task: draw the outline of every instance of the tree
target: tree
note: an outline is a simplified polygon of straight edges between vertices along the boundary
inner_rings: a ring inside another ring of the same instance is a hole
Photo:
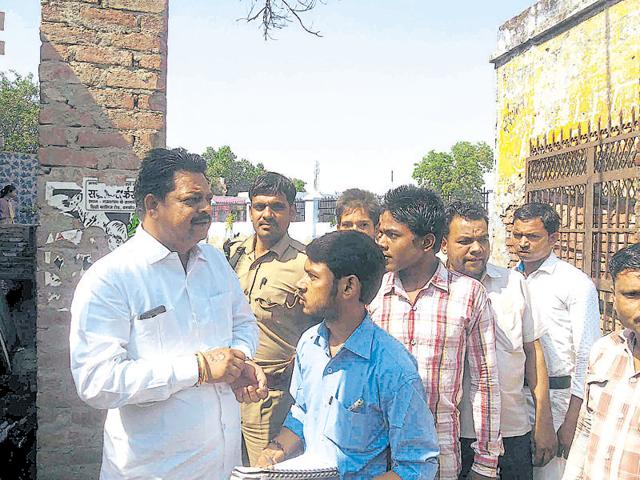
[[[262,162],[255,165],[245,159],[237,160],[237,156],[233,152],[229,146],[222,146],[216,150],[212,147],[208,147],[202,156],[207,161],[207,173],[212,183],[213,194],[235,196],[240,192],[247,191],[253,182],[258,176],[266,171]],[[215,180],[223,178],[226,191],[223,191],[220,184]]]
[[[247,16],[246,21],[250,22],[260,19],[265,40],[272,38],[272,31],[281,29],[285,27],[294,20],[307,32],[318,37],[322,36],[319,31],[313,30],[307,26],[302,18],[302,16],[312,10],[316,5],[319,0],[251,0],[251,7]]]
[[[37,153],[39,143],[38,138],[39,89],[31,74],[25,77],[11,70],[8,74],[0,71],[0,137],[4,137],[4,150],[21,153]]]
[[[293,177],[292,176],[291,180],[294,184],[296,189],[296,192],[305,192],[306,190],[306,182],[300,179]]]
[[[436,191],[446,200],[458,199],[463,200],[472,200],[479,199],[484,184],[483,175],[492,168],[494,159],[491,147],[484,142],[473,143],[465,141],[460,141],[453,146],[450,152],[437,152],[432,150],[425,155],[421,161],[415,164],[412,176],[420,186],[428,187]]]

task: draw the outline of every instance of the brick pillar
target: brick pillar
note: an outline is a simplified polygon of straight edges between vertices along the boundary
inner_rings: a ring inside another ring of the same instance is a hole
[[[77,479],[96,478],[100,462],[104,413],[90,408],[79,401],[69,370],[68,336],[70,319],[69,309],[74,289],[83,272],[94,262],[124,241],[132,212],[132,184],[141,156],[151,148],[165,145],[167,32],[168,0],[42,0],[40,83],[41,96],[38,198],[41,225],[38,230],[38,306],[37,329],[38,364],[38,479]]]

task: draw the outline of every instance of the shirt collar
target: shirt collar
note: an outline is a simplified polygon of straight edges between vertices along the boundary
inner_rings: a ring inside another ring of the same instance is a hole
[[[141,224],[137,229],[134,238],[137,243],[140,255],[146,258],[149,264],[156,263],[170,255],[173,252],[171,251],[159,241],[145,230]],[[204,258],[204,254],[199,244],[197,244],[191,249],[190,256],[194,255],[198,258]]]
[[[501,277],[503,276],[503,272],[497,267],[496,266],[491,264],[492,263],[487,263],[485,271],[483,275],[482,276],[481,282],[483,282],[487,276],[488,277],[492,279],[502,278]]]
[[[431,285],[447,292],[449,291],[449,271],[442,262],[438,261],[438,265],[431,279],[422,287],[420,291],[425,290]],[[395,293],[405,292],[405,291],[399,276],[396,272],[391,272],[386,275],[382,288],[385,295]]]
[[[269,250],[275,253],[278,258],[282,257],[291,243],[291,239],[287,232],[276,244],[272,246]],[[246,246],[245,251],[248,254],[253,254],[255,251],[256,237],[255,233],[244,242]]]
[[[342,347],[367,360],[370,360],[375,327],[368,313],[367,313],[361,323],[348,338]],[[318,335],[323,341],[321,346],[328,351],[329,345],[329,331],[324,320],[318,328]]]
[[[540,266],[536,271],[536,272],[540,271],[551,274],[553,273],[559,261],[560,261],[552,251],[549,256]],[[516,270],[523,274],[525,272],[524,268],[524,264],[521,260],[516,266]]]
[[[636,334],[631,329],[625,328],[617,333],[619,336],[629,350],[632,355],[634,351],[636,344],[638,340]]]

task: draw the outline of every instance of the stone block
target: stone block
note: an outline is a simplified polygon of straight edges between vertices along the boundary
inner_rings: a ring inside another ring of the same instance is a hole
[[[138,27],[138,23],[136,15],[111,9],[89,7],[82,10],[79,15],[81,22],[98,29],[113,30],[114,28],[131,31]]]
[[[41,61],[55,60],[56,61],[67,61],[69,58],[69,46],[65,45],[59,45],[53,46],[50,42],[46,41],[41,44],[40,57]]]
[[[42,42],[50,42],[55,45],[96,45],[101,37],[96,31],[87,29],[80,26],[73,25],[69,25],[62,23],[42,22],[40,29]]]
[[[166,13],[168,5],[168,0],[109,0],[109,7],[112,8],[138,12],[155,13]]]
[[[118,65],[130,67],[132,64],[132,53],[129,51],[108,47],[92,46],[90,47],[84,46],[74,48],[74,57],[76,61],[104,65]]]
[[[159,130],[163,128],[164,124],[164,114],[153,112],[134,112],[126,111],[110,110],[107,113],[114,127],[120,129],[129,130],[144,129]]]
[[[162,55],[158,54],[147,54],[136,53],[134,56],[134,61],[142,68],[152,70],[161,70],[163,63],[162,59]]]
[[[158,88],[158,77],[157,73],[140,70],[129,70],[121,68],[110,68],[105,79],[105,85],[108,87],[152,90]]]
[[[39,132],[40,144],[43,146],[67,146],[67,130],[62,127],[58,127],[51,125],[39,125]]]
[[[77,16],[80,10],[81,4],[77,2],[69,2],[55,3],[50,2],[42,4],[41,11],[42,20],[46,22],[67,23],[73,18]]]
[[[75,166],[89,168],[97,168],[98,164],[98,158],[94,149],[76,150],[71,148],[50,146],[51,147],[41,147],[38,154],[40,162],[42,166]]]
[[[81,111],[66,104],[57,101],[56,103],[46,104],[41,107],[39,118],[39,123],[42,125],[55,125],[76,127],[81,126],[91,126],[95,124],[93,116],[89,113],[85,111]]]
[[[134,107],[133,95],[126,91],[122,91],[121,89],[107,88],[94,88],[89,88],[89,91],[95,101],[96,104],[110,108],[118,108],[128,110],[132,110]]]
[[[91,128],[84,128],[82,129],[77,129],[77,134],[76,145],[83,147],[121,147],[121,148],[130,146],[132,138],[131,135],[124,135],[117,131],[106,131],[101,129]]]
[[[116,33],[108,33],[106,40],[111,46],[128,49],[136,51],[149,52],[160,52],[162,44],[160,37],[153,35],[141,33],[132,33],[128,34]]]
[[[77,83],[81,83],[81,81],[68,63],[61,61],[42,61],[39,66],[39,78],[41,82],[54,82]]]
[[[141,32],[148,33],[158,35],[162,35],[166,34],[167,28],[167,24],[166,17],[157,15],[144,14],[139,16],[141,24]]]

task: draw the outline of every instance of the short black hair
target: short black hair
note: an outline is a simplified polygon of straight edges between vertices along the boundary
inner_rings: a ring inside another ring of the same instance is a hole
[[[430,189],[408,185],[403,185],[387,192],[384,197],[382,208],[383,212],[388,211],[395,220],[407,226],[412,233],[420,238],[428,234],[433,234],[435,238],[434,253],[439,251],[445,228],[445,216],[444,205],[439,195]]]
[[[325,264],[334,275],[335,281],[349,275],[354,275],[359,279],[361,286],[360,301],[366,304],[371,302],[379,290],[385,270],[385,260],[382,251],[370,237],[364,233],[352,230],[346,231],[335,231],[324,235],[312,241],[306,248],[306,254],[311,262]]]
[[[160,199],[164,199],[168,193],[175,189],[175,174],[180,171],[184,171],[196,173],[201,173],[206,176],[206,163],[201,156],[188,152],[182,148],[168,149],[158,148],[150,151],[141,162],[134,188],[134,193],[137,210],[141,213],[145,213],[144,200],[147,194],[151,194]]]
[[[251,200],[254,196],[261,195],[276,195],[281,194],[285,196],[289,205],[295,204],[296,190],[295,186],[291,180],[283,175],[275,172],[265,172],[257,177],[249,189],[249,197]]]
[[[378,224],[381,211],[381,207],[379,199],[372,193],[368,191],[356,188],[352,188],[344,191],[339,197],[336,202],[336,220],[339,225],[341,218],[345,211],[358,209],[359,208],[365,212],[373,222],[374,226]]]
[[[451,223],[455,217],[460,217],[469,220],[484,220],[488,227],[489,223],[488,215],[485,209],[477,203],[461,201],[454,201],[447,205],[445,209],[445,214],[446,218],[444,234],[446,236],[449,232],[449,228]]]
[[[560,225],[560,217],[554,208],[550,204],[536,202],[532,202],[519,207],[514,214],[514,219],[525,221],[540,218],[548,234],[552,234],[558,232]]]
[[[2,198],[9,194],[10,193],[16,190],[16,187],[12,184],[8,184],[0,190],[0,198]]]
[[[609,270],[614,282],[619,274],[626,270],[640,270],[640,243],[636,243],[622,249],[613,255],[609,262]]]

